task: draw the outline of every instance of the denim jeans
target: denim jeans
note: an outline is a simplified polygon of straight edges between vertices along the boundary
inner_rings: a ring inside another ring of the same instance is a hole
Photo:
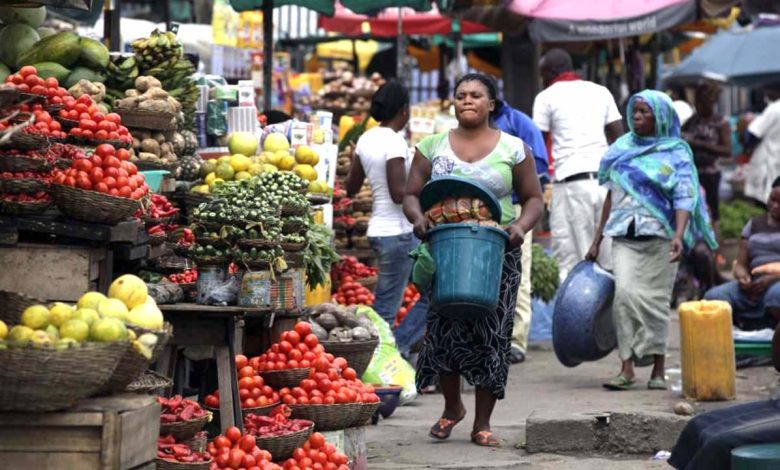
[[[397,313],[402,304],[404,292],[409,282],[414,260],[408,254],[419,245],[420,241],[411,233],[396,236],[380,237],[370,237],[369,241],[377,256],[379,270],[377,286],[375,292],[375,311],[393,327]],[[428,308],[427,296],[422,296],[395,332],[394,331],[398,348],[402,353],[406,353],[424,334],[426,317]]]
[[[706,292],[704,296],[705,300],[722,300],[730,303],[733,311],[733,317],[735,321],[743,320],[772,319],[766,316],[765,308],[780,308],[780,282],[771,285],[767,291],[761,296],[757,298],[751,298],[744,293],[740,288],[738,282],[732,281],[713,288]]]

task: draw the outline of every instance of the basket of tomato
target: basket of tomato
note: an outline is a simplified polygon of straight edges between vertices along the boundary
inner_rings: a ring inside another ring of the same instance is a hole
[[[321,433],[315,431],[308,440],[300,447],[294,450],[292,456],[283,462],[283,469],[329,468],[335,470],[349,470],[348,461],[348,457],[344,454],[338,451],[333,444],[326,442],[325,436]]]
[[[134,164],[129,161],[130,155],[126,149],[116,149],[110,144],[97,145],[95,152],[91,157],[73,160],[70,170],[55,172],[52,194],[55,204],[66,216],[83,221],[113,225],[131,216],[139,208],[139,200],[147,195],[149,191],[144,181],[144,176],[138,172]]]
[[[255,437],[257,446],[270,452],[276,461],[284,460],[292,456],[293,451],[304,444],[312,434],[314,423],[310,421],[290,418],[292,411],[285,405],[279,405],[267,416],[260,416],[252,414],[247,415],[244,420],[244,429],[247,434]]]
[[[0,196],[0,213],[4,214],[17,216],[22,215],[29,215],[41,213],[51,206],[52,200],[49,194],[44,191],[40,191],[33,194],[13,194],[5,193]]]
[[[160,429],[160,434],[165,435],[170,435],[180,441],[185,441],[190,439],[203,429],[204,426],[212,420],[213,413],[204,409],[196,402],[191,400],[185,399],[180,395],[176,395],[168,399],[163,397],[158,397],[157,399],[161,406]]]
[[[217,436],[207,445],[207,449],[214,459],[214,464],[211,468],[221,469],[256,468],[263,470],[281,470],[281,467],[272,462],[272,454],[266,450],[261,450],[257,445],[253,436],[241,432],[236,426],[228,428],[223,435]]]
[[[167,435],[158,437],[158,450],[155,462],[157,470],[207,470],[211,465],[213,458],[210,453],[192,449],[189,445],[178,441],[173,435]]]

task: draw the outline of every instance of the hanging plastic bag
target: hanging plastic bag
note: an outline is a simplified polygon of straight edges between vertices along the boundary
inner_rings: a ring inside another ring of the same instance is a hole
[[[432,284],[436,268],[435,262],[430,253],[427,243],[422,243],[409,254],[415,261],[413,266],[411,279],[416,288],[421,292],[427,292]]]

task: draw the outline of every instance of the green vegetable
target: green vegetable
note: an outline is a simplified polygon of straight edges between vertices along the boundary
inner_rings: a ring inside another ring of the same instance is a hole
[[[545,253],[541,245],[533,243],[532,248],[531,279],[531,291],[533,296],[537,297],[546,302],[553,298],[558,288],[560,279],[557,261],[553,258]]]
[[[736,200],[732,202],[721,204],[720,209],[720,227],[721,235],[724,240],[737,239],[741,237],[742,230],[749,220],[765,213],[765,211],[748,202],[740,200]]]
[[[331,246],[333,233],[328,227],[316,224],[312,224],[308,233],[308,240],[309,242],[303,252],[304,261],[308,286],[313,289],[319,286],[324,285],[331,270],[331,265],[341,260],[340,256]]]

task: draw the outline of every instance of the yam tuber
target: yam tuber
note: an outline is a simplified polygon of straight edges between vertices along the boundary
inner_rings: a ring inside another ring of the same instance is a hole
[[[141,76],[136,79],[135,83],[135,87],[139,92],[143,93],[153,88],[161,88],[162,86],[159,80],[152,76]]]

